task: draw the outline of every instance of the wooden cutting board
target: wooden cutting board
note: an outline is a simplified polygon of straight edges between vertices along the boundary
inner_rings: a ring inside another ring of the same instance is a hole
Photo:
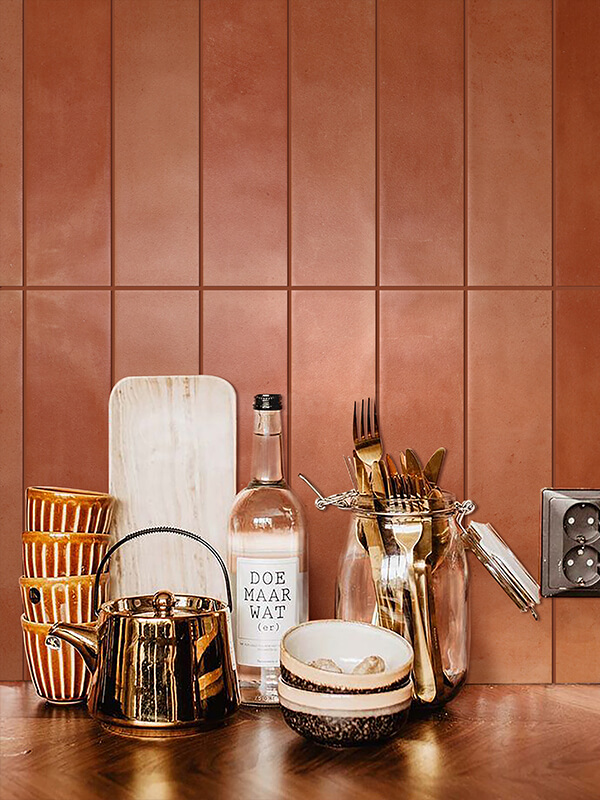
[[[235,491],[236,398],[232,386],[220,377],[202,376],[126,377],[113,386],[109,404],[109,491],[117,500],[111,533],[113,540],[119,540],[129,533],[147,527],[165,525],[187,529],[204,537],[226,558],[227,548],[227,522]],[[223,580],[218,564],[206,549],[189,539],[171,534],[151,534],[125,544],[112,557],[110,567],[110,597],[150,594],[161,589],[184,593],[225,598]]]

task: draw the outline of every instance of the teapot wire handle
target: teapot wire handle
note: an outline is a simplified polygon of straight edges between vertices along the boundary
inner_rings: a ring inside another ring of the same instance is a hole
[[[92,607],[97,617],[99,611],[98,600],[100,578],[113,553],[122,545],[131,540],[145,535],[157,533],[170,533],[188,537],[198,542],[208,549],[214,556],[217,560],[223,573],[227,597],[227,603],[230,610],[233,611],[232,595],[230,581],[226,565],[217,550],[208,542],[199,535],[183,529],[167,526],[158,526],[138,530],[129,534],[121,539],[113,545],[109,549],[102,559],[98,567],[95,578],[92,602]]]

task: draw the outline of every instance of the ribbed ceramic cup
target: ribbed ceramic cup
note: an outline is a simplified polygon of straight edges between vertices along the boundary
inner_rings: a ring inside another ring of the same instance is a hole
[[[73,703],[85,701],[90,679],[90,674],[81,655],[71,646],[63,641],[59,650],[46,647],[45,640],[51,625],[34,623],[21,617],[23,636],[29,670],[38,695],[46,700],[57,703]]]
[[[95,575],[48,578],[22,577],[19,582],[21,591],[24,615],[27,620],[38,623],[51,623],[61,621],[77,623],[91,622],[95,616],[92,604]],[[107,587],[108,575],[103,575],[100,580],[99,593],[99,604],[103,603],[107,598]]]
[[[26,492],[27,512],[27,523],[29,531],[68,532],[107,533],[110,527],[115,500],[109,494],[51,487],[28,487]]]
[[[109,534],[30,532],[23,533],[23,555],[24,577],[56,577],[94,574],[108,546]]]

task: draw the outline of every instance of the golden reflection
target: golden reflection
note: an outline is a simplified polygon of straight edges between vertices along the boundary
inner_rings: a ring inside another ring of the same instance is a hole
[[[175,752],[175,748],[166,746],[162,743],[146,740],[131,749],[131,768],[130,773],[131,779],[132,795],[140,800],[178,800],[179,793],[177,787],[178,778]]]
[[[406,747],[404,751],[406,756],[406,767],[411,777],[427,786],[432,787],[443,776],[443,748],[440,744],[437,730],[433,727],[423,725],[419,727],[419,737],[410,741],[410,747]]]

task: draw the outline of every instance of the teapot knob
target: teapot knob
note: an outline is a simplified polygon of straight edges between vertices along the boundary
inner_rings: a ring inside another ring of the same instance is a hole
[[[175,604],[175,597],[169,590],[161,590],[154,594],[152,602],[154,609],[159,617],[166,617],[172,615],[172,610]]]

